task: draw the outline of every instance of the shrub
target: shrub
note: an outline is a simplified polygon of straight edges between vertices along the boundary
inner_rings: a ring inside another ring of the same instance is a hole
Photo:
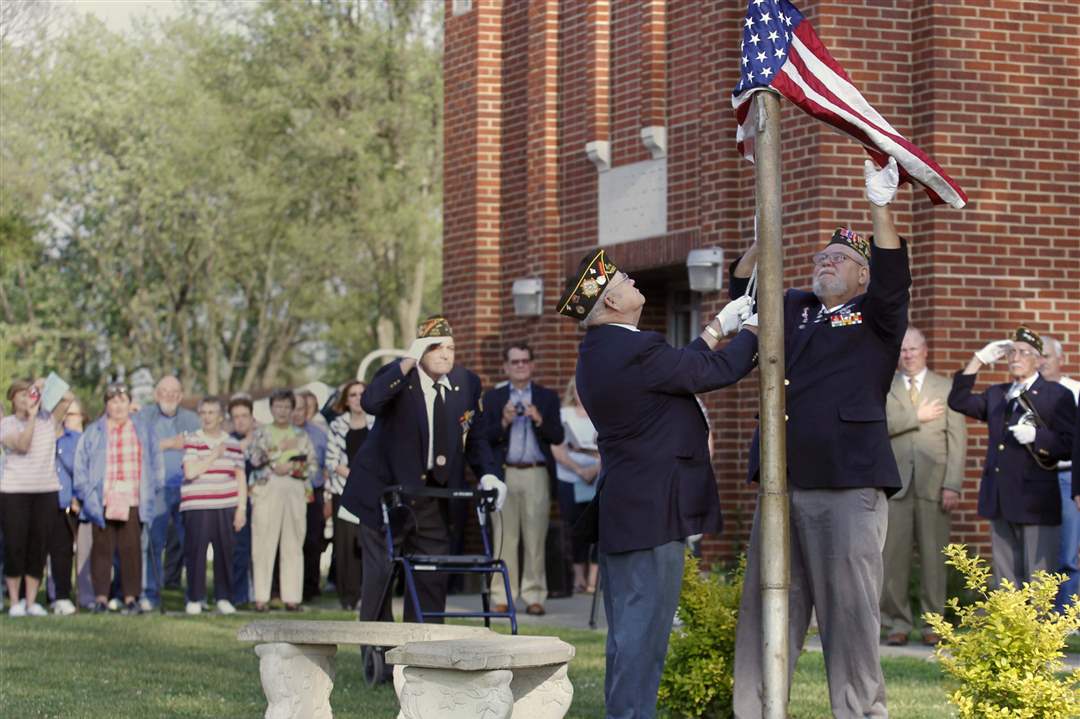
[[[677,614],[682,623],[672,635],[664,671],[658,693],[658,704],[671,717],[704,717],[710,719],[726,719],[732,716],[735,633],[745,562],[741,561],[737,570],[729,578],[718,572],[701,573],[697,559],[688,554],[685,563],[679,604]]]
[[[951,544],[944,550],[948,564],[956,568],[965,579],[965,587],[977,594],[976,602],[962,607],[956,598],[949,599],[948,606],[958,618],[955,626],[936,613],[926,613],[923,618],[941,637],[936,653],[944,670],[958,685],[948,698],[957,708],[960,719],[1063,719],[1080,716],[1080,669],[1063,674],[1063,650],[1069,633],[1080,626],[1080,606],[1072,606],[1063,615],[1053,611],[1054,598],[1064,577],[1040,571],[1019,589],[1005,579],[998,589],[990,590],[990,572],[984,560],[967,555],[965,545]]]

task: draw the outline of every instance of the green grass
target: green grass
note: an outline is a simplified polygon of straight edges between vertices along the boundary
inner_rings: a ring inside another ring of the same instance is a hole
[[[81,614],[72,618],[0,619],[0,712],[3,716],[44,717],[261,717],[266,705],[259,684],[258,662],[250,646],[235,640],[236,631],[257,615],[187,617],[151,615],[135,617]],[[891,716],[901,719],[941,718],[953,715],[947,707],[940,674],[936,664],[910,659],[883,660]],[[578,649],[569,671],[576,695],[568,717],[589,718],[603,716],[603,634],[588,631],[547,628],[542,633],[556,634]],[[336,715],[392,719],[398,711],[391,686],[369,689],[363,684],[358,650],[344,647],[337,656],[337,678],[331,701]],[[792,692],[791,715],[798,719],[815,719],[830,715],[822,656],[808,652],[799,661]],[[350,620],[356,615],[345,612],[322,611],[301,616],[307,618]],[[271,619],[285,619],[282,613],[273,613]],[[522,633],[541,633],[528,626]]]

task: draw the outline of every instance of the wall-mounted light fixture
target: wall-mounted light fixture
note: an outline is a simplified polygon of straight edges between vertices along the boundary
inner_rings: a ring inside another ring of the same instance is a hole
[[[515,315],[524,316],[539,316],[543,314],[543,289],[542,278],[522,278],[514,280],[512,286],[512,292]]]
[[[723,250],[719,247],[694,249],[689,252],[686,260],[690,289],[697,292],[713,292],[721,290],[724,270],[723,261]]]

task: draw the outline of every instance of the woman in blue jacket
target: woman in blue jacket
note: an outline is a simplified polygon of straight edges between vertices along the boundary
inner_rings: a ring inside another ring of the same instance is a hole
[[[124,383],[111,383],[105,391],[105,414],[87,428],[77,445],[73,482],[74,495],[81,506],[80,519],[92,523],[91,575],[96,599],[94,613],[106,611],[114,551],[119,553],[121,586],[124,597],[124,614],[139,614],[137,599],[142,585],[141,526],[153,519],[156,496],[164,490],[164,467],[158,443],[149,428],[132,420],[130,391]]]

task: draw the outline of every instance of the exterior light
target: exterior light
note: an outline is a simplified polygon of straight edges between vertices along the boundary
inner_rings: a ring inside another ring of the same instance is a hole
[[[692,249],[687,256],[686,263],[690,289],[696,292],[713,292],[721,290],[724,270],[723,261],[723,252],[720,247]]]
[[[513,281],[512,290],[514,309],[515,315],[524,316],[541,316],[543,312],[543,287],[541,278],[521,278]]]

